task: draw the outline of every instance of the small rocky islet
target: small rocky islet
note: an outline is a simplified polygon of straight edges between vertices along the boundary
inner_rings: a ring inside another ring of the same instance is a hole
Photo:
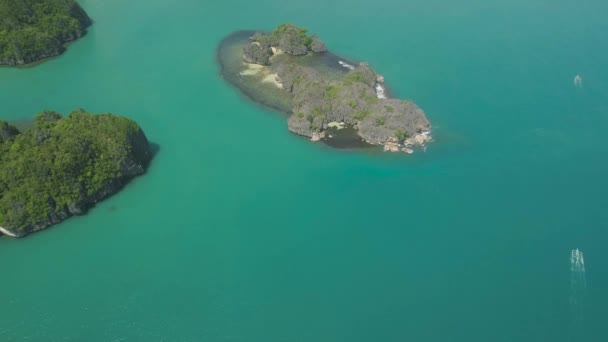
[[[225,78],[254,100],[289,114],[288,129],[294,133],[337,147],[358,147],[382,145],[385,151],[413,153],[413,146],[423,146],[431,140],[429,123],[422,110],[412,102],[388,97],[383,77],[374,72],[368,64],[351,62],[331,53],[318,37],[308,35],[304,29],[285,23],[269,34],[241,31],[227,37],[220,45],[218,56]],[[22,131],[0,119],[0,234],[19,237],[47,228],[72,216],[84,214],[97,203],[117,192],[133,178],[145,172],[152,158],[150,145],[142,129],[132,120],[112,114],[92,115],[83,110],[77,110],[64,117],[53,111],[44,111],[36,116],[32,127]],[[81,37],[91,20],[74,0],[0,0],[0,13],[5,19],[0,25],[0,64],[16,65],[32,63],[61,53],[65,43]]]
[[[415,147],[424,147],[431,139],[431,126],[422,109],[410,100],[402,100],[390,97],[382,75],[377,74],[366,62],[355,63],[329,52],[326,46],[317,36],[308,34],[307,30],[290,24],[282,24],[269,34],[252,31],[238,31],[224,38],[218,48],[217,54],[223,77],[254,101],[288,114],[287,125],[291,132],[307,137],[312,141],[322,141],[331,146],[342,148],[353,148],[371,146],[383,146],[384,151],[413,153]]]
[[[73,0],[0,0],[0,65],[25,65],[35,63],[59,55],[65,51],[65,45],[87,34],[85,29],[93,23],[87,14],[78,3]]]
[[[92,115],[83,110],[77,110],[64,117],[53,111],[44,111],[36,116],[32,127],[22,133],[14,126],[0,120],[0,234],[19,237],[41,230],[75,215],[83,214],[97,203],[117,192],[131,179],[144,173],[152,157],[152,152],[146,136],[138,124],[129,119],[112,114]]]
[[[0,235],[20,237],[61,222],[74,215],[84,214],[98,202],[116,193],[133,178],[145,173],[152,157],[152,151],[146,136],[138,124],[129,119],[112,114],[92,115],[83,110],[77,110],[64,117],[53,111],[44,111],[36,116],[34,120],[18,128],[0,119]],[[93,21],[75,0],[0,0],[0,65],[18,66],[36,63],[64,52],[66,44],[83,36]]]

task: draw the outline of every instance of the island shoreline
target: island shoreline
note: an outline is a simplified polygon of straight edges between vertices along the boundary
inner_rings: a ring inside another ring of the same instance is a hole
[[[238,30],[232,32],[221,40],[218,45],[215,56],[216,62],[220,67],[219,74],[222,79],[227,83],[238,90],[238,93],[246,99],[260,107],[267,109],[270,109],[286,117],[289,117],[290,112],[287,112],[282,108],[258,101],[254,96],[254,95],[238,86],[227,78],[225,73],[227,69],[227,67],[223,62],[220,55],[223,44],[231,38],[238,34],[247,34],[251,35],[258,31],[252,30]]]
[[[0,227],[0,236],[3,235],[10,236],[8,237],[13,237],[17,238],[20,237],[20,236],[13,233],[2,227]]]
[[[22,131],[4,121],[0,122],[0,182],[5,186],[0,197],[0,234],[19,238],[55,225],[73,216],[83,215],[100,202],[119,192],[138,176],[146,174],[152,160],[158,150],[157,145],[150,143],[142,129],[134,120],[108,113],[95,115],[78,108],[65,117],[56,112],[44,111],[36,115],[33,128]],[[52,162],[56,156],[65,156],[59,164]],[[23,166],[30,160],[36,160],[35,165]],[[47,158],[34,158],[40,155],[50,156]],[[49,183],[54,185],[48,188],[42,185]],[[94,167],[88,167],[92,160]],[[19,150],[13,149],[19,145]]]
[[[85,37],[94,22],[82,6],[75,0],[41,0],[32,2],[25,2],[19,6],[15,5],[7,5],[13,10],[5,11],[7,4],[3,3],[3,20],[9,23],[5,28],[4,34],[0,38],[0,67],[15,67],[29,68],[63,55],[72,43]]]
[[[321,142],[330,147],[340,149],[384,148],[384,151],[414,153],[413,147],[424,149],[426,143],[432,140],[430,125],[422,110],[411,101],[393,98],[391,89],[384,81],[384,77],[372,70],[367,63],[353,61],[328,51],[324,44],[314,35],[308,36],[305,29],[289,24],[283,24],[270,34],[252,30],[236,30],[219,41],[215,56],[220,76],[250,102],[267,109],[278,112],[287,119],[289,131],[296,135],[309,138],[312,142]],[[350,129],[337,132],[328,125],[334,121]],[[277,35],[289,36],[287,40],[278,39]],[[286,42],[300,41],[294,45]]]
[[[240,86],[235,82],[229,78],[227,74],[228,68],[223,61],[221,57],[221,52],[225,45],[230,44],[235,37],[244,36],[250,37],[260,31],[252,30],[236,30],[221,39],[217,46],[215,57],[216,62],[219,66],[219,76],[232,87],[235,88],[241,97],[251,103],[263,109],[268,109],[278,114],[287,119],[294,113],[290,110],[273,105],[267,102],[261,101],[257,98],[255,94]],[[367,142],[358,136],[353,137],[351,133],[350,141],[345,143],[339,139],[320,139],[319,141],[328,147],[340,150],[370,150],[381,152],[382,150],[381,146],[374,145]],[[334,56],[337,61],[345,62],[349,64],[359,64],[351,59],[336,55],[330,52],[325,52]],[[294,136],[302,138],[306,136],[293,132],[290,129],[289,133]],[[385,86],[385,92],[390,93],[389,88]],[[352,126],[348,127],[353,130]]]
[[[68,51],[68,47],[76,43],[84,38],[89,34],[87,29],[80,37],[73,39],[62,44],[63,51],[55,55],[50,56],[39,59],[29,63],[21,64],[4,64],[0,63],[0,68],[30,69],[34,68],[44,63],[57,59],[62,56]],[[85,28],[88,29],[92,24]]]

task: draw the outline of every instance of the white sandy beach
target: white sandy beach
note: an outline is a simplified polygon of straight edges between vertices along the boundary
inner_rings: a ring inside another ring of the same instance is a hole
[[[278,73],[272,73],[269,67],[256,64],[243,63],[246,69],[242,71],[238,74],[245,76],[258,76],[263,77],[260,82],[273,84],[277,87],[282,89],[283,85],[278,81]]]
[[[271,83],[278,87],[279,88],[283,88],[283,86],[278,80],[278,75],[277,73],[273,73],[268,75],[262,80],[262,82],[267,83]]]

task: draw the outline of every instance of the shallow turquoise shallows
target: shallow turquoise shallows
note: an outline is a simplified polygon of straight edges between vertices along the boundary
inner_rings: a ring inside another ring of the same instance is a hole
[[[608,67],[608,3],[604,0],[571,1],[559,0],[464,0],[238,1],[87,0],[81,2],[95,22],[86,37],[71,45],[65,55],[32,68],[0,68],[0,118],[21,121],[46,108],[66,113],[75,108],[126,115],[136,120],[160,150],[147,175],[129,184],[124,190],[88,213],[21,240],[0,237],[0,341],[241,341],[245,342],[530,341],[608,341]],[[436,141],[425,151],[410,155],[337,151],[289,134],[283,116],[249,102],[220,78],[214,50],[223,36],[237,29],[270,29],[285,21],[301,24],[324,39],[332,51],[355,60],[366,60],[386,78],[396,96],[413,99],[428,114]],[[570,251],[579,247],[585,255],[586,280],[570,271]],[[572,81],[580,73],[584,85],[577,89]]]

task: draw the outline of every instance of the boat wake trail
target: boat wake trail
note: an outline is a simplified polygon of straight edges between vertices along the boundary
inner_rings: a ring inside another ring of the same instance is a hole
[[[580,75],[576,75],[574,78],[573,82],[575,87],[581,88],[583,84],[583,81],[581,76]]]
[[[581,337],[583,330],[583,323],[584,299],[586,292],[587,285],[586,282],[586,274],[583,254],[579,249],[571,250],[570,266],[571,280],[570,305],[572,317],[571,320],[571,333],[572,338]]]

